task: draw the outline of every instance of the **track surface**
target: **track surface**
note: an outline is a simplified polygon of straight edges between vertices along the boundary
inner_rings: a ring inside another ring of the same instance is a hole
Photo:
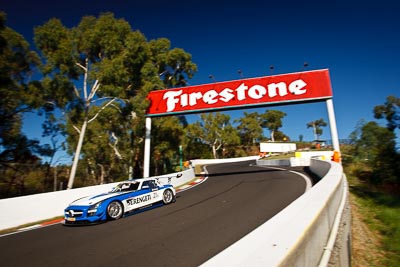
[[[208,166],[209,177],[207,181],[189,190],[178,193],[177,203],[154,209],[118,220],[93,226],[77,227],[67,227],[60,224],[39,229],[6,236],[0,238],[0,255],[2,266],[53,266],[198,266],[265,222],[305,192],[306,183],[303,178],[290,172],[248,165],[252,162],[246,162],[212,165]]]

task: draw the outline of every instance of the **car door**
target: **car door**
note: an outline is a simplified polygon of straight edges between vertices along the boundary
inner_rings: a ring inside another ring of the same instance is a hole
[[[151,195],[151,203],[154,203],[159,201],[162,200],[162,193],[156,181],[154,180],[150,180],[143,182],[143,188],[149,188]]]
[[[154,198],[157,194],[155,191],[159,188],[154,188],[154,184],[149,181],[143,181],[140,189],[138,190],[131,196],[125,201],[125,211],[127,212],[147,206],[155,202]]]
[[[162,200],[162,195],[163,191],[159,185],[155,180],[150,180],[149,182],[149,186],[152,193],[152,203],[154,203]]]

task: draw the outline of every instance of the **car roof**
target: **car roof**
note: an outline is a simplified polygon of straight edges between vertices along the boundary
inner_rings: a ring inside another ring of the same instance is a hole
[[[132,182],[130,183],[135,182],[139,182],[146,181],[157,180],[154,178],[141,178],[137,179],[134,179],[123,181],[120,182]]]

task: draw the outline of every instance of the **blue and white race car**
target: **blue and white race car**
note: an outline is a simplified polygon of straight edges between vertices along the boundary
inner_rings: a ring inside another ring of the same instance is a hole
[[[120,183],[109,192],[92,196],[89,196],[75,200],[64,210],[65,220],[64,225],[88,224],[110,220],[117,220],[124,216],[139,210],[149,208],[155,205],[166,205],[176,201],[176,192],[171,184],[163,184],[156,178],[141,178],[143,179],[129,180]]]

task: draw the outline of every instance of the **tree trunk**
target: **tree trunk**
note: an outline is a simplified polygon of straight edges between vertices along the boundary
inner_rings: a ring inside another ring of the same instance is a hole
[[[314,140],[318,140],[317,130],[316,127],[315,123],[313,123],[313,128]]]
[[[74,158],[73,164],[71,170],[71,172],[69,178],[67,189],[72,189],[73,187],[75,176],[80,155],[86,130],[88,122],[88,114],[86,113],[84,121],[81,129],[79,135],[79,139],[75,153]]]
[[[217,159],[217,155],[216,148],[215,144],[212,145],[212,150],[214,159]]]
[[[54,166],[53,169],[54,171],[53,176],[54,174],[53,187],[53,191],[57,191],[58,177],[57,170],[57,166]]]
[[[104,184],[104,175],[105,177],[104,172],[104,166],[101,164],[97,164],[100,168],[100,184]]]

